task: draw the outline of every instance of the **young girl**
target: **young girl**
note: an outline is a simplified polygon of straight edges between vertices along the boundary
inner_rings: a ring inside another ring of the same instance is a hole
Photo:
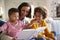
[[[24,25],[19,19],[18,21],[19,17],[19,13],[18,9],[14,8],[10,8],[12,9],[9,9],[8,14],[9,20],[1,27],[0,28],[1,31],[6,31],[6,34],[11,37],[13,37],[13,39],[11,40],[16,40],[14,39],[18,37],[16,36],[20,33],[18,32],[21,32],[24,27]]]
[[[39,27],[46,27],[46,30],[45,28],[44,33],[40,33],[38,34],[38,38],[43,37],[47,38],[45,39],[48,40],[46,39],[50,38],[54,39],[54,34],[50,32],[48,28],[45,20],[44,20],[46,17],[46,12],[40,7],[36,7],[34,10],[34,18],[35,19],[31,20],[31,24],[33,25],[29,25],[32,27],[31,28],[35,29]]]

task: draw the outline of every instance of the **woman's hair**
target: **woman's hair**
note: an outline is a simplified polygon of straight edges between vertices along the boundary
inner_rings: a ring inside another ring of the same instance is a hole
[[[34,14],[35,16],[36,12],[40,12],[38,13],[42,14],[44,20],[46,17],[47,13],[45,12],[46,11],[41,8],[43,7],[36,7],[34,10]]]
[[[21,11],[22,7],[27,6],[25,7],[30,7],[30,9],[28,15],[25,17],[29,17],[30,19],[31,15],[31,6],[28,4],[30,3],[24,2],[22,3],[18,6],[19,14],[20,15],[21,15]]]
[[[10,8],[8,11],[8,15],[12,15],[10,14],[15,13],[18,12],[19,14],[19,10],[16,8]]]

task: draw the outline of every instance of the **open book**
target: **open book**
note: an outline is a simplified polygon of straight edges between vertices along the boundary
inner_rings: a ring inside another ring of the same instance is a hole
[[[19,34],[17,38],[18,39],[26,39],[31,37],[35,34],[36,35],[39,33],[44,31],[46,27],[39,27],[41,28],[33,29],[25,29],[21,32]]]

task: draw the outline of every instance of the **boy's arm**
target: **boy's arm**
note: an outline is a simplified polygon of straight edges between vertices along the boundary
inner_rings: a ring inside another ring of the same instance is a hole
[[[2,33],[2,31],[0,29],[0,33]],[[1,26],[0,28],[1,29]]]
[[[7,24],[6,23],[0,27],[0,31],[5,31],[7,28]]]
[[[18,40],[16,38],[12,38],[12,40]]]

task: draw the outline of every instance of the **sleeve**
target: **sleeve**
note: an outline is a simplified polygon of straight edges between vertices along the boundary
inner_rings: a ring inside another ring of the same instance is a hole
[[[35,22],[33,18],[30,22],[32,24]]]
[[[44,24],[42,25],[46,26],[45,33],[50,33],[50,30],[48,29],[46,21],[44,19]]]
[[[51,32],[48,28],[46,22],[44,22],[44,25],[47,27],[44,32],[45,32],[45,34],[47,37],[54,38],[54,34],[52,33]]]
[[[43,22],[43,26],[47,26],[47,24],[45,20]]]
[[[4,26],[3,24],[1,28],[0,26],[0,30],[2,31],[5,31],[7,28],[7,24],[5,22]]]
[[[22,21],[21,24],[23,29],[26,28],[26,23],[25,25]]]
[[[21,21],[19,21],[20,28],[24,29],[26,26],[26,24],[25,24]]]

